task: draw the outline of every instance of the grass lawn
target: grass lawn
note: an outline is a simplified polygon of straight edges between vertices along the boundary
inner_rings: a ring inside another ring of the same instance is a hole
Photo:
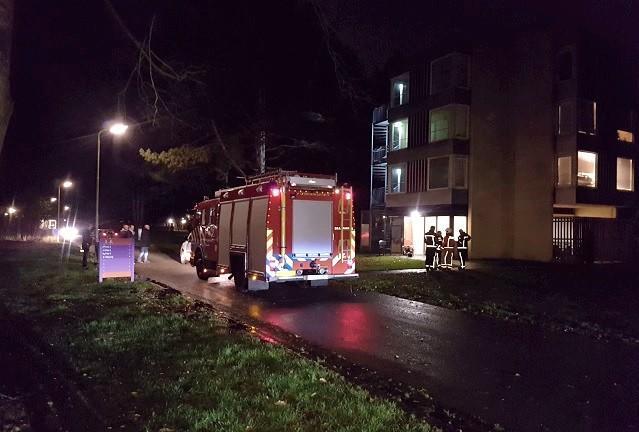
[[[636,294],[639,278],[636,273],[626,268],[598,266],[586,267],[561,267],[550,265],[520,264],[516,263],[492,264],[488,263],[475,270],[440,272],[432,274],[419,273],[373,274],[360,273],[360,278],[343,283],[354,289],[378,292],[480,315],[486,315],[498,319],[539,324],[558,330],[587,334],[597,338],[610,338],[639,344],[639,298]]]
[[[392,403],[372,397],[366,392],[347,383],[343,378],[315,362],[298,357],[279,347],[266,344],[231,328],[210,310],[188,301],[181,296],[146,283],[108,282],[98,286],[95,271],[81,272],[78,257],[74,256],[66,263],[60,263],[55,246],[36,244],[29,250],[18,243],[0,243],[0,302],[15,315],[28,319],[35,331],[46,336],[47,343],[69,360],[83,381],[78,383],[112,428],[122,430],[175,431],[427,431],[432,430],[428,425],[406,414]]]
[[[358,273],[373,271],[401,270],[404,269],[424,269],[424,264],[423,260],[410,258],[402,255],[387,255],[383,256],[359,254],[356,257],[356,268]]]

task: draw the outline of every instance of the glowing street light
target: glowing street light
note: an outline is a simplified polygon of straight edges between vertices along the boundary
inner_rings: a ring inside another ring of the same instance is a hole
[[[66,205],[65,205],[63,209],[65,212],[70,210],[70,207]]]
[[[95,220],[96,239],[98,239],[99,227],[99,206],[100,184],[100,158],[101,136],[103,133],[108,132],[115,136],[120,136],[125,134],[129,126],[121,122],[115,122],[107,129],[103,129],[98,132],[97,137],[97,153],[96,176],[96,197]]]
[[[183,217],[180,221],[181,225],[185,225],[187,222],[188,221],[184,218]]]
[[[51,203],[53,203],[57,202],[57,198],[55,197],[51,197],[50,200]]]
[[[61,208],[60,210],[61,198],[61,190],[62,188],[67,189],[71,188],[73,186],[73,182],[67,179],[62,182],[58,184],[58,194],[57,199],[55,198],[51,198],[50,200],[52,203],[57,201],[58,204],[57,209],[56,229],[59,233],[60,221],[60,214]],[[59,234],[58,236],[58,241],[59,239]]]
[[[128,125],[121,123],[115,123],[109,128],[109,132],[114,135],[119,136],[123,135],[127,131],[128,127]]]
[[[12,215],[16,213],[17,213],[17,209],[14,207],[12,206],[7,209],[7,213],[8,215]]]
[[[167,220],[167,224],[169,225],[173,225],[175,222],[173,218],[168,218]]]

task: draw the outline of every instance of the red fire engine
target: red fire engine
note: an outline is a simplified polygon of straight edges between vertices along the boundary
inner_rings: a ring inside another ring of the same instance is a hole
[[[285,171],[278,171],[248,178],[244,186],[217,191],[214,198],[200,202],[195,206],[200,222],[191,235],[191,264],[196,267],[198,277],[205,280],[210,277],[228,274],[234,279],[235,285],[238,289],[261,290],[268,289],[270,284],[294,281],[307,282],[314,286],[327,284],[330,279],[358,277],[355,271],[355,238],[352,188],[346,185],[338,186],[336,176],[328,176]]]

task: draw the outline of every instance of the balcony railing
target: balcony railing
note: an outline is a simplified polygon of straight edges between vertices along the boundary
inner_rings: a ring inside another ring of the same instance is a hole
[[[380,187],[378,188],[373,188],[371,192],[371,206],[374,207],[378,206],[382,208],[385,204],[385,187]]]
[[[377,107],[373,110],[373,124],[385,121],[388,119],[387,112],[387,108],[386,104],[381,106]]]
[[[378,147],[380,148],[373,149],[372,152],[372,163],[374,164],[381,163],[386,161],[387,152],[385,147]]]

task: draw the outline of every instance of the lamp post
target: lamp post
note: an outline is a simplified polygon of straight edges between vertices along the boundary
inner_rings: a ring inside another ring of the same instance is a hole
[[[58,195],[57,199],[51,198],[50,201],[53,202],[57,201],[58,205],[57,206],[56,232],[56,236],[59,242],[60,218],[60,214],[61,192],[61,188],[67,189],[73,187],[73,182],[66,180],[58,184]]]
[[[96,180],[96,197],[95,220],[95,234],[96,246],[99,241],[99,205],[100,183],[100,156],[101,136],[104,132],[108,132],[116,136],[120,136],[124,134],[128,128],[128,125],[121,123],[114,123],[107,129],[103,129],[98,132],[97,139],[97,157]],[[96,249],[96,254],[98,252]]]

